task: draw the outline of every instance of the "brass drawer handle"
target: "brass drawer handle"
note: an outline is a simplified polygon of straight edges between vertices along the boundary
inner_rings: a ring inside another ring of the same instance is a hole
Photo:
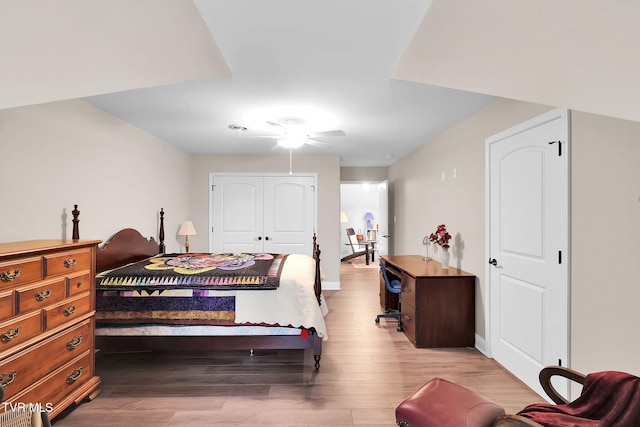
[[[64,316],[69,317],[67,316],[71,316],[76,310],[77,308],[74,304],[73,306],[67,307],[63,312]]]
[[[73,337],[66,345],[66,348],[70,351],[74,350],[77,347],[82,343],[83,337],[82,335],[81,335]]]
[[[14,269],[6,271],[0,274],[0,280],[1,280],[5,282],[9,282],[14,280],[20,277],[21,271],[20,269]]]
[[[21,329],[20,327],[16,328],[12,328],[10,329],[6,332],[1,335],[0,336],[0,340],[5,343],[10,341],[17,337],[20,333]]]
[[[74,267],[77,263],[77,258],[71,258],[64,260],[63,263],[66,268],[70,268]]]
[[[82,282],[78,282],[76,286],[78,288],[82,287],[83,285],[84,287],[84,282],[80,281]]]
[[[17,373],[15,370],[9,373],[3,373],[0,377],[0,386],[5,387],[12,383],[15,380]]]
[[[39,292],[35,294],[35,299],[40,302],[45,300],[51,296],[52,292],[52,290],[51,289],[47,289]]]
[[[82,374],[82,367],[80,367],[72,372],[67,378],[66,380],[67,384],[72,384],[79,379]]]

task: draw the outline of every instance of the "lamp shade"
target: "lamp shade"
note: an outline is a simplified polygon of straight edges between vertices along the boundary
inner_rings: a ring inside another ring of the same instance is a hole
[[[178,232],[177,233],[178,236],[188,236],[197,235],[197,233],[193,225],[192,221],[183,221],[179,228]]]
[[[345,223],[349,222],[349,220],[346,213],[345,212],[341,212],[340,217],[340,221],[341,223]]]
[[[371,221],[375,219],[371,212],[366,212],[365,217],[364,215],[364,220],[366,220]]]

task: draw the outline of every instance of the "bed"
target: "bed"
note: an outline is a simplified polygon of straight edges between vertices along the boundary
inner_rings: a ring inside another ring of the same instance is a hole
[[[128,228],[119,231],[98,247],[96,255],[96,348],[106,351],[158,350],[242,350],[271,349],[313,349],[315,369],[319,369],[322,352],[322,341],[328,339],[324,317],[328,311],[322,293],[320,274],[320,249],[313,234],[313,255],[285,254],[244,254],[233,257],[229,254],[166,254],[164,242],[164,211],[160,210],[159,244],[152,238],[146,239],[136,229]],[[189,267],[190,262],[197,263],[195,267]],[[257,272],[261,262],[263,271]],[[196,273],[186,270],[196,268]]]

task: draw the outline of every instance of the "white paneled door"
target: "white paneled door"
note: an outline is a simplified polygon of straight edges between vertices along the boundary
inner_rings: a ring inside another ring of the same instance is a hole
[[[568,194],[568,159],[569,149],[568,110],[555,110],[487,139],[488,179],[488,260],[490,265],[488,279],[490,297],[489,318],[490,352],[497,361],[541,395],[545,395],[539,384],[538,373],[546,365],[567,364],[569,335],[568,273],[569,269]],[[557,385],[563,394],[567,395],[566,384]]]
[[[312,238],[315,227],[315,176],[258,176],[212,175],[211,182],[211,229],[210,251],[219,253],[238,252],[261,253],[289,253],[312,254]]]

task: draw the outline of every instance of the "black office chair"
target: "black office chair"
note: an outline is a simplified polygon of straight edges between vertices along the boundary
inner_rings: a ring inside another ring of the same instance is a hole
[[[380,270],[384,280],[386,290],[394,294],[400,294],[402,287],[401,281],[397,279],[389,280],[385,266],[385,264],[381,258],[379,261],[380,266]],[[398,320],[397,329],[398,332],[402,332],[400,304],[400,297],[397,310],[390,309],[386,309],[384,314],[377,315],[375,320],[376,324],[379,324],[381,318],[394,318]]]

